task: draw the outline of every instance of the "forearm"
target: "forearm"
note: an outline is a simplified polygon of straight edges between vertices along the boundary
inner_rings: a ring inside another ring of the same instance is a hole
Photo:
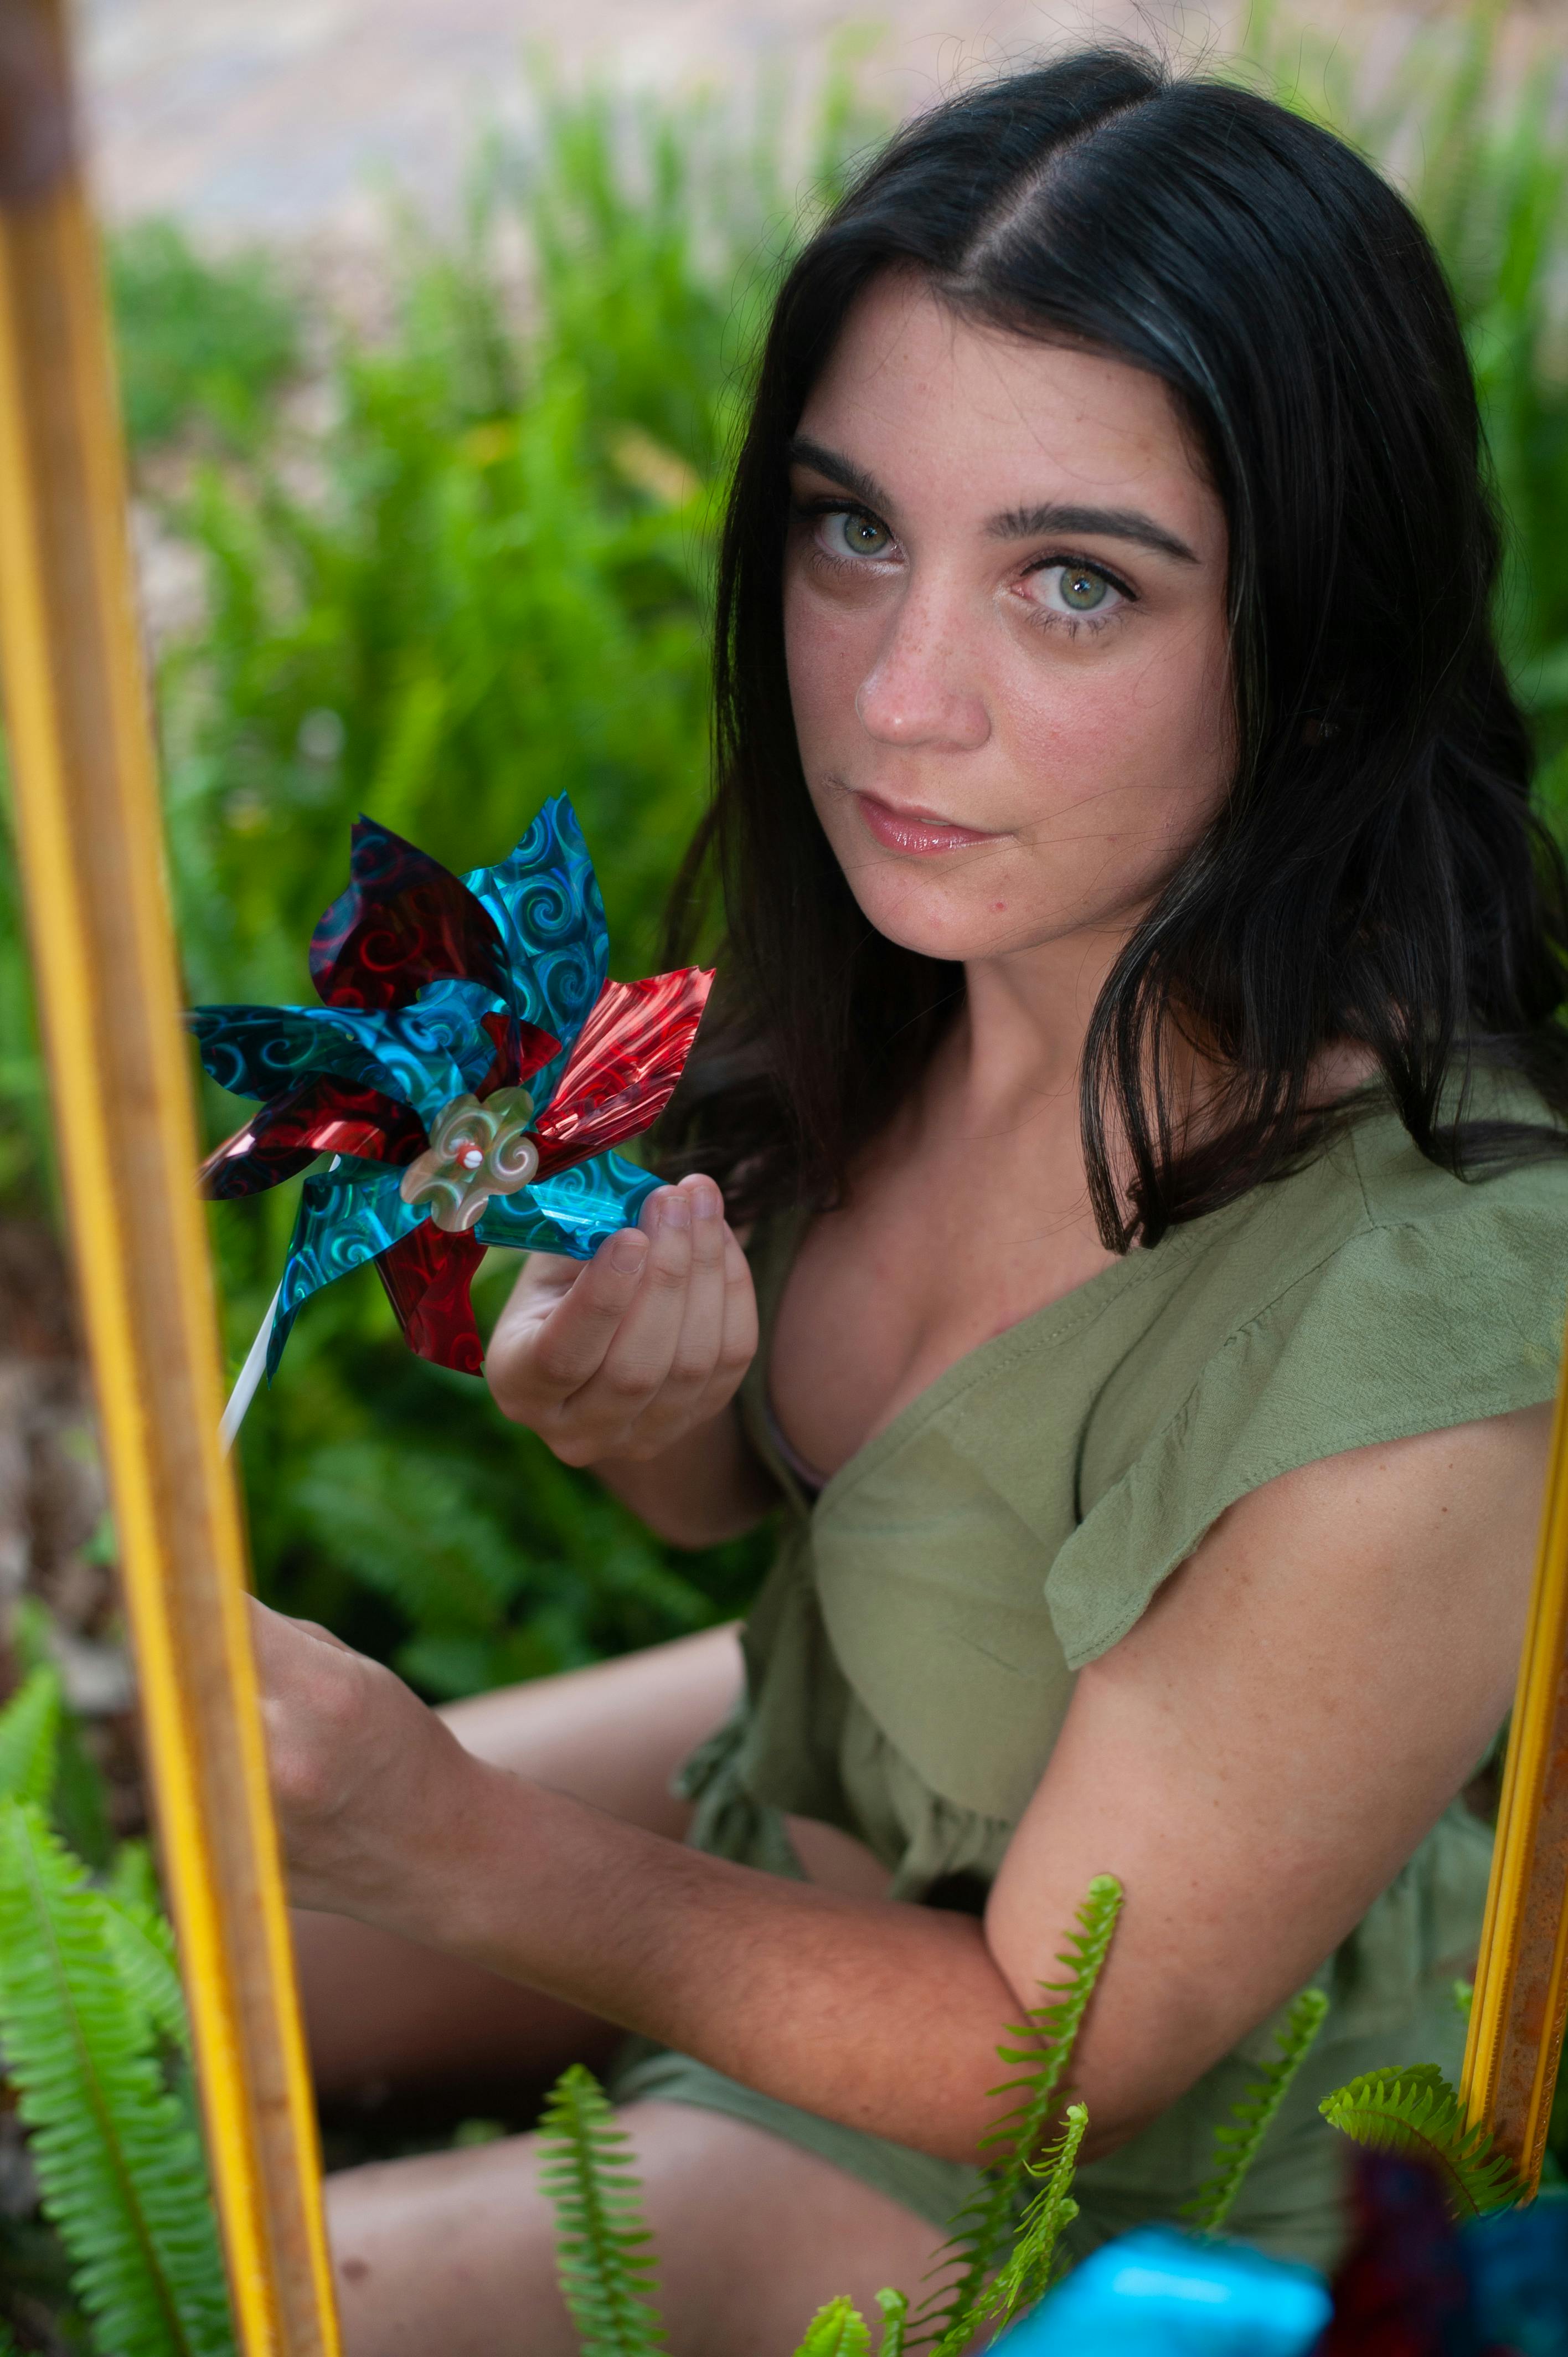
[[[747,1442],[736,1405],[731,1402],[719,1415],[653,1458],[608,1458],[595,1461],[591,1469],[607,1489],[660,1536],[677,1545],[696,1548],[718,1544],[752,1529],[778,1502],[778,1490]]]
[[[995,2049],[1019,2006],[972,1919],[891,1902],[860,1902],[714,1859],[613,1820],[575,1802],[471,1760],[451,1776],[448,1795],[357,1911],[406,1936],[568,2000],[704,2061],[753,2087],[833,2119],[950,2158],[972,2158],[998,2109],[989,2093],[1003,2075]]]

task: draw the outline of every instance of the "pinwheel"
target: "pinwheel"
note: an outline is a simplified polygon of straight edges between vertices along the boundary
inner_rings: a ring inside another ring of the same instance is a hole
[[[308,957],[321,1006],[207,1006],[189,1015],[206,1071],[229,1092],[260,1101],[258,1112],[201,1166],[203,1191],[219,1199],[247,1196],[332,1159],[307,1177],[281,1285],[255,1352],[252,1380],[274,1372],[299,1308],[318,1287],[372,1260],[412,1349],[440,1365],[478,1373],[484,1356],[468,1295],[473,1276],[490,1243],[588,1257],[604,1238],[635,1221],[656,1179],[610,1149],[650,1126],[670,1099],[699,1024],[713,974],[691,968],[626,985],[609,981],[602,895],[570,803],[547,802],[509,859],[458,877],[381,824],[362,817],[353,828],[349,886],[317,925]]]

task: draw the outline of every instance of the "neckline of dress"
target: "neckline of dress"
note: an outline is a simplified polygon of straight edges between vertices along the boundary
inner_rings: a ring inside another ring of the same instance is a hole
[[[940,1413],[950,1397],[982,1378],[990,1361],[1021,1346],[1031,1347],[1049,1339],[1048,1328],[1058,1319],[1065,1328],[1098,1314],[1102,1293],[1109,1297],[1152,1273],[1156,1260],[1163,1268],[1198,1241],[1212,1239],[1215,1223],[1246,1199],[1239,1197],[1236,1203],[1173,1230],[1153,1248],[1134,1247],[1122,1257],[959,1355],[868,1437],[831,1474],[811,1466],[794,1447],[779,1418],[767,1372],[761,1386],[762,1414],[776,1453],[797,1484],[813,1518],[832,1493],[838,1493],[908,1436],[907,1429]],[[792,1252],[773,1302],[774,1314],[794,1257]],[[770,1316],[768,1327],[769,1357],[775,1318]]]
[[[1102,1292],[1108,1299],[1126,1286],[1214,1239],[1235,1219],[1254,1208],[1261,1188],[1281,1184],[1300,1172],[1291,1170],[1277,1180],[1261,1182],[1215,1210],[1170,1229],[1155,1247],[1135,1246],[1120,1259],[958,1356],[830,1474],[822,1474],[796,1451],[778,1416],[767,1367],[760,1384],[763,1416],[777,1454],[800,1489],[812,1519],[823,1503],[903,1441],[918,1422],[936,1415],[956,1394],[982,1378],[991,1359],[1004,1357],[1010,1348],[1031,1347],[1048,1338],[1051,1322],[1087,1323],[1099,1314]],[[1383,1118],[1403,1123],[1380,1088],[1371,1083],[1344,1100],[1350,1114],[1344,1135],[1353,1140],[1361,1128]],[[783,1269],[770,1293],[766,1337],[769,1362],[779,1305],[811,1213],[804,1206],[791,1215],[789,1232],[792,1239]],[[801,1473],[809,1470],[818,1485],[812,1496]],[[1336,1137],[1323,1150],[1331,1155],[1341,1141]]]

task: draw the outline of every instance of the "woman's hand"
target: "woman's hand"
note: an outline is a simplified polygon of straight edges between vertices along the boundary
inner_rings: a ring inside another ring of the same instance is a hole
[[[447,1727],[388,1669],[357,1653],[317,1624],[279,1614],[251,1599],[252,1628],[271,1772],[293,1899],[297,1905],[396,1926],[404,1916],[421,1857],[452,1857],[472,1808],[471,1781],[494,1773],[466,1751]]]
[[[499,1323],[487,1358],[487,1378],[505,1415],[536,1431],[564,1462],[575,1466],[655,1458],[719,1415],[733,1397],[757,1347],[755,1296],[745,1255],[724,1218],[723,1197],[712,1179],[693,1176],[650,1197],[638,1227],[611,1237],[586,1265],[556,1255],[532,1254]]]

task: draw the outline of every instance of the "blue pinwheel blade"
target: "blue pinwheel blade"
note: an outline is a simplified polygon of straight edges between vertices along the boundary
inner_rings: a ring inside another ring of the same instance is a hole
[[[474,1232],[482,1243],[515,1248],[553,1252],[585,1261],[605,1239],[637,1222],[643,1202],[663,1182],[615,1152],[606,1152],[509,1197],[492,1197]]]
[[[318,1073],[370,1086],[413,1106],[428,1126],[450,1100],[476,1084],[493,1060],[494,1047],[479,1020],[495,1004],[492,995],[478,985],[452,982],[440,985],[429,1001],[385,1013],[366,1013],[344,1007],[217,1006],[195,1008],[188,1018],[205,1068],[213,1080],[232,1093],[265,1101]]]
[[[462,880],[496,922],[504,944],[514,988],[516,1014],[561,1041],[561,1051],[529,1084],[537,1106],[549,1103],[574,1041],[598,996],[607,974],[608,943],[602,897],[588,853],[570,802],[560,796],[548,801],[506,861],[467,873]]]
[[[1150,2224],[1096,2249],[1040,2306],[995,2341],[996,2357],[1305,2357],[1331,2319],[1332,2302],[1324,2276],[1303,2264],[1273,2258],[1246,2246]]]
[[[379,1255],[429,1216],[427,1206],[405,1204],[400,1193],[402,1171],[375,1163],[344,1157],[335,1168],[306,1180],[284,1275],[267,1354],[268,1380],[274,1376],[298,1308],[315,1291]]]

